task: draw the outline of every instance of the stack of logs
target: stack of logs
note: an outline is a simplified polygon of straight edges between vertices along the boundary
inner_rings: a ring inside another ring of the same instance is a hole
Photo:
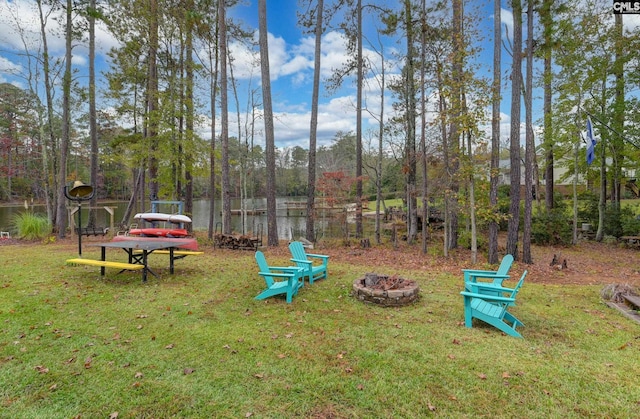
[[[255,238],[249,236],[243,235],[236,235],[216,233],[214,237],[214,242],[217,247],[222,248],[232,249],[253,250],[257,250],[259,244],[259,240]]]

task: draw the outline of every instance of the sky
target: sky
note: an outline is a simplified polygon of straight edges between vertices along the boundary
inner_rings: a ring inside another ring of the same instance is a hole
[[[313,35],[303,33],[297,23],[297,2],[293,0],[268,0],[267,5],[269,40],[269,52],[276,147],[281,148],[299,145],[307,149],[310,126],[312,83],[314,59],[314,40]],[[25,79],[15,74],[25,74],[24,45],[19,33],[15,30],[16,22],[20,22],[25,38],[32,49],[38,46],[39,26],[34,0],[0,0],[0,59],[0,82],[9,82],[24,88],[28,87]],[[325,84],[321,85],[319,111],[318,146],[329,145],[337,133],[355,131],[356,126],[355,111],[356,89],[352,80],[347,80],[339,90],[330,94],[325,89]],[[340,68],[348,59],[344,37],[336,31],[329,30],[322,38],[322,80],[326,80],[335,68]],[[239,87],[240,95],[246,96],[250,90],[260,89],[260,70],[251,64],[255,61],[249,52],[235,43],[230,49],[235,61],[234,75],[244,83]],[[257,1],[251,0],[230,10],[229,14],[243,23],[245,28],[257,28]],[[105,69],[108,64],[105,54],[111,48],[117,46],[116,40],[103,28],[99,27],[97,32],[98,72]],[[73,68],[86,77],[88,70],[87,47],[81,44],[74,48]],[[50,31],[48,42],[53,57],[64,57],[64,40],[61,31]],[[371,87],[365,87],[365,94],[368,108],[376,113],[380,106],[379,94]],[[389,52],[402,47],[396,40],[389,39],[385,48]],[[370,34],[375,28],[375,22],[365,12],[366,28]],[[365,113],[364,128],[377,126],[377,122]],[[210,128],[204,124],[199,131],[203,137],[210,138]],[[398,65],[389,70],[388,78],[397,77],[400,70]],[[230,135],[237,135],[233,119],[230,123]],[[365,53],[375,57],[375,53],[365,45]],[[230,118],[235,119],[235,111],[230,111]],[[208,109],[208,105],[202,108],[203,114]],[[373,79],[367,86],[375,86]],[[389,98],[386,110],[390,109]],[[247,102],[241,98],[241,105]],[[257,124],[257,129],[261,129],[261,124]]]
[[[268,0],[267,5],[269,40],[269,51],[276,146],[280,148],[297,146],[308,148],[314,56],[314,36],[303,33],[297,23],[298,3],[294,0]],[[15,28],[18,20],[29,45],[37,45],[39,26],[34,0],[0,0],[0,82],[8,82],[27,88],[26,80],[15,74],[25,74],[24,47],[21,38]],[[318,146],[329,145],[337,133],[355,131],[356,125],[355,99],[356,95],[355,84],[349,79],[341,88],[331,94],[327,92],[325,83],[321,85],[319,111]],[[486,76],[490,75],[492,55],[493,3],[488,0],[473,0],[467,10],[477,15],[480,36],[477,41],[485,49],[480,57],[481,71]],[[254,60],[250,53],[235,43],[230,49],[235,61],[234,75],[241,80],[240,93],[245,98],[250,90],[260,89],[260,69],[251,64]],[[329,30],[322,38],[322,80],[326,80],[335,68],[339,68],[348,59],[343,36],[335,30]],[[244,27],[257,30],[257,0],[249,0],[229,11],[230,15],[244,23]],[[105,54],[110,48],[117,46],[116,40],[103,28],[99,26],[97,35],[98,61],[98,72],[103,71],[108,64]],[[74,50],[73,66],[85,78],[88,71],[87,47],[79,44]],[[380,108],[380,95],[374,87],[376,83],[371,78],[364,89],[368,108],[375,114]],[[49,48],[54,57],[64,56],[64,40],[60,30],[49,32]],[[505,89],[502,110],[503,137],[508,136],[509,126],[510,93]],[[402,52],[404,45],[397,39],[386,39],[385,50],[390,53],[396,50]],[[364,112],[364,130],[377,127],[378,121]],[[505,6],[502,11],[503,27],[512,27],[512,15]],[[375,29],[376,21],[365,13],[365,29],[370,36]],[[394,65],[388,71],[388,78],[399,77],[400,65]],[[210,129],[205,122],[198,130],[203,137],[210,138]],[[503,51],[503,75],[508,72],[508,55]],[[371,47],[365,45],[364,53],[379,61]],[[232,119],[230,123],[230,135],[236,135],[236,122]],[[385,109],[390,110],[390,99],[386,98]],[[241,107],[245,107],[246,100],[241,98]],[[235,117],[235,111],[230,111],[230,119]],[[263,125],[259,122],[256,128],[261,130]],[[201,110],[206,115],[208,105]]]

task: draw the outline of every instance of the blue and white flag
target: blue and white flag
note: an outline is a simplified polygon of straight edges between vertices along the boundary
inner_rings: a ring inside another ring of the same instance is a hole
[[[593,129],[591,121],[589,117],[587,119],[587,130],[586,134],[587,148],[586,159],[588,165],[591,165],[595,158],[595,150],[596,142],[595,138],[593,134]]]

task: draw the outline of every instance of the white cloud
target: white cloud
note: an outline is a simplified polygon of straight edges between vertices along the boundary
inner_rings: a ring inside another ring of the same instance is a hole
[[[514,24],[513,17],[513,13],[509,10],[502,8],[501,11],[501,22],[503,29],[506,27],[508,34],[509,38],[513,36],[513,30]],[[505,32],[502,36],[506,36]]]
[[[630,31],[632,32],[637,30],[640,26],[640,14],[628,14],[623,16],[623,24],[626,30]]]
[[[11,74],[19,73],[21,72],[22,66],[21,65],[10,60],[5,57],[0,56],[0,73],[13,73]]]
[[[24,51],[27,47],[30,52],[40,51],[42,47],[39,13],[35,2],[27,0],[0,0],[0,20],[3,30],[0,34],[0,46],[8,50],[17,51]],[[43,12],[46,20],[47,46],[52,57],[60,57],[64,55],[65,47],[64,31],[60,22],[64,22],[64,17],[61,10],[50,12],[46,8]],[[118,44],[117,40],[109,32],[103,22],[97,21],[96,26],[96,47],[99,53],[105,53]],[[87,56],[88,43],[75,41],[73,65],[86,66],[88,62]]]

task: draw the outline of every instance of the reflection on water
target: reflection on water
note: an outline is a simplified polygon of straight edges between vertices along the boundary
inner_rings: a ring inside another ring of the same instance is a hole
[[[281,239],[297,238],[305,235],[306,227],[306,218],[304,209],[293,209],[287,210],[287,203],[292,202],[306,203],[306,197],[287,197],[276,199],[278,236]],[[251,234],[258,231],[259,226],[262,225],[265,239],[267,234],[267,221],[266,212],[260,210],[266,209],[266,198],[256,198],[246,200],[245,208],[248,213],[244,218],[236,211],[232,216],[232,230],[237,233]],[[192,217],[194,230],[201,231],[208,231],[210,212],[210,200],[195,200]],[[325,236],[332,237],[341,235],[339,222],[330,219],[329,214],[324,214],[320,212],[316,219],[316,232],[319,237]],[[25,207],[21,205],[0,207],[0,231],[13,231],[12,224],[13,217],[26,211]],[[128,202],[101,202],[98,207],[102,208],[106,206],[114,208],[114,224],[116,228],[121,222]],[[97,211],[97,226],[110,226],[110,216],[107,211],[102,209]],[[214,227],[221,222],[221,201],[217,200],[215,204]],[[88,219],[88,204],[83,202],[82,211],[82,219],[85,226]],[[30,208],[34,213],[46,215],[46,211],[43,205],[36,205]],[[157,211],[172,213],[176,211],[175,207],[161,205]],[[240,199],[234,199],[231,205],[234,210],[240,210]],[[75,204],[71,203],[68,208],[75,208]],[[127,224],[133,221],[133,213]],[[150,211],[150,206],[144,211]]]

